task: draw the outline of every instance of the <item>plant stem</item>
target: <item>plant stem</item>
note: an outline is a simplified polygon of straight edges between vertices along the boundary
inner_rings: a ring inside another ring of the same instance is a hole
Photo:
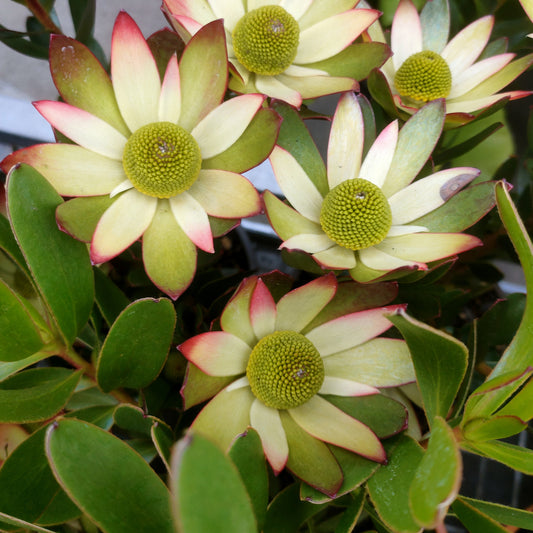
[[[25,0],[25,5],[38,20],[44,28],[52,33],[57,34],[62,34],[61,29],[54,23],[49,14],[43,7],[38,0]]]

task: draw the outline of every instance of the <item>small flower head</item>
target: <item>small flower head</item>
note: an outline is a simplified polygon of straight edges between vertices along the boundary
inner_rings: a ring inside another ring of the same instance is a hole
[[[336,495],[344,476],[328,444],[343,448],[377,462],[385,462],[385,453],[379,438],[368,426],[336,405],[336,398],[351,399],[356,403],[359,397],[380,395],[379,387],[393,387],[414,381],[414,370],[404,341],[377,337],[392,325],[385,316],[404,306],[390,306],[362,310],[352,298],[339,297],[330,309],[328,304],[336,298],[338,285],[334,276],[330,274],[289,292],[276,303],[268,287],[268,276],[246,278],[224,310],[220,322],[223,331],[212,331],[198,335],[184,342],[179,348],[192,365],[182,392],[188,406],[190,393],[198,397],[200,389],[205,388],[209,398],[213,393],[213,384],[220,380],[219,393],[202,409],[191,428],[209,437],[226,449],[249,425],[259,432],[265,454],[276,474],[286,466],[294,473],[326,494]],[[405,420],[402,415],[398,429],[403,429]]]
[[[433,102],[412,118],[399,133],[397,121],[392,122],[380,134],[363,158],[365,132],[362,114],[356,95],[347,93],[341,97],[333,120],[328,149],[327,180],[317,186],[289,152],[279,147],[275,148],[270,157],[277,180],[292,208],[267,191],[264,196],[266,212],[274,229],[284,241],[281,247],[308,253],[322,266],[329,269],[348,269],[353,279],[363,282],[394,274],[396,270],[427,269],[427,263],[450,256],[480,244],[477,238],[457,233],[431,232],[419,221],[434,211],[480,173],[474,168],[464,167],[441,170],[419,180],[412,182],[428,158],[441,131],[444,114],[442,102]]]
[[[259,196],[253,186],[239,173],[261,162],[269,153],[276,139],[279,119],[272,110],[262,109],[264,95],[248,94],[223,102],[227,86],[227,60],[223,26],[218,20],[203,28],[188,44],[179,63],[175,55],[169,59],[164,76],[160,76],[154,56],[136,24],[124,11],[117,18],[112,36],[111,79],[87,48],[72,39],[55,35],[52,40],[50,61],[53,78],[65,102],[41,101],[34,105],[52,126],[76,144],[39,145],[15,152],[1,163],[6,172],[19,161],[29,163],[44,175],[61,195],[76,198],[76,203],[68,202],[58,209],[58,221],[63,228],[83,240],[91,240],[91,260],[98,264],[112,259],[142,237],[144,263],[147,274],[160,289],[176,299],[187,287],[195,274],[197,247],[207,252],[214,252],[211,219],[228,219],[228,229],[240,219],[257,213],[260,209]],[[87,230],[88,221],[71,219],[78,211],[81,216],[98,222]],[[253,134],[246,132],[252,121],[257,126]],[[76,230],[84,226],[84,237]]]
[[[379,17],[379,11],[369,9],[355,9],[358,0],[340,3],[303,0],[296,2],[272,1],[268,3],[258,0],[243,2],[239,0],[164,0],[164,8],[176,30],[187,40],[198,31],[201,26],[219,18],[223,18],[228,42],[228,56],[232,66],[230,89],[240,93],[259,92],[298,107],[306,99],[357,88],[357,83],[352,77],[349,65],[354,65],[359,61],[375,61],[379,66],[388,56],[389,51],[378,51],[374,42],[371,54],[377,54],[370,59],[361,48],[351,50],[349,45]],[[331,61],[340,53],[344,54],[342,61]],[[338,68],[339,63],[347,66],[343,69]]]
[[[427,102],[441,98],[446,99],[446,113],[451,114],[470,114],[481,110],[504,98],[516,99],[529,95],[531,91],[514,91],[500,92],[531,64],[533,56],[529,55],[514,61],[515,54],[505,53],[483,57],[483,52],[489,40],[494,21],[493,17],[489,15],[474,21],[449,40],[448,35],[450,20],[448,0],[436,0],[427,4],[424,10],[431,11],[431,16],[420,16],[411,0],[400,0],[392,23],[390,43],[393,55],[381,68],[395,103],[399,110],[412,114]],[[384,34],[374,36],[384,41]],[[379,94],[373,91],[374,96],[379,100]]]

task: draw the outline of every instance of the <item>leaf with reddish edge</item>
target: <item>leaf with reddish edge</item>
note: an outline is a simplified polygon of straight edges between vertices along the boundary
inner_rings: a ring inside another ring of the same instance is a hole
[[[343,483],[343,473],[336,459],[326,444],[322,441],[312,436],[304,430],[284,411],[279,412],[289,447],[289,454],[286,466],[292,473],[317,490],[330,497],[334,497]]]
[[[509,437],[519,433],[523,430],[527,428],[527,423],[514,416],[494,416],[490,418],[479,418],[471,420],[463,427],[463,434],[466,439],[473,442],[477,442],[497,439],[501,439]]]
[[[248,428],[246,432],[238,436],[229,451],[229,456],[238,469],[251,500],[256,518],[259,530],[262,530],[266,514],[268,499],[268,473],[263,450],[260,438],[257,432],[252,428]]]
[[[50,42],[50,67],[54,83],[65,102],[85,110],[109,123],[124,135],[129,136],[130,132],[123,119],[118,107],[110,78],[103,67],[90,50],[81,43],[64,35],[53,35]]]
[[[160,533],[174,533],[169,506],[169,494],[167,488],[146,462],[124,442],[117,437],[99,428],[78,420],[65,418],[57,421],[48,428],[46,439],[46,452],[54,475],[66,492],[104,533],[130,533],[134,531],[156,531]]]
[[[182,55],[185,45],[184,41],[174,32],[166,28],[165,28],[156,32],[147,38],[147,43],[153,55],[157,65],[161,79],[163,79],[169,61],[174,54],[176,54],[178,58]]]
[[[391,322],[399,329],[406,341],[410,350],[414,365],[418,384],[423,399],[424,407],[428,421],[431,428],[436,417],[446,417],[452,406],[466,371],[468,355],[466,346],[454,338],[436,329],[430,327],[409,316],[401,310],[396,314],[388,317]]]
[[[417,523],[428,529],[433,529],[443,521],[449,505],[453,502],[460,488],[462,473],[462,462],[459,447],[452,430],[441,417],[437,416],[434,420],[427,449],[419,464],[409,490],[409,506]]]
[[[217,155],[202,161],[202,169],[216,169],[232,171],[239,173],[244,172],[256,166],[267,158],[270,154],[276,143],[281,122],[281,118],[274,110],[261,108],[257,112],[245,131],[237,141],[229,148]]]
[[[377,462],[371,461],[349,451],[332,445],[327,445],[339,465],[343,475],[343,481],[336,494],[337,498],[351,492],[364,483],[380,466]],[[304,482],[301,487],[300,494],[301,499],[307,501],[317,504],[326,503],[331,499],[325,494],[317,490]]]
[[[296,160],[323,196],[327,195],[328,189],[325,164],[308,130],[296,109],[284,102],[278,101],[272,102],[272,107],[283,119],[279,133],[277,144],[289,152]]]
[[[58,229],[55,214],[57,206],[61,204],[62,200],[45,178],[32,168],[25,164],[12,168],[7,179],[8,206],[12,228],[35,282],[46,305],[66,344],[71,344],[80,330],[86,323],[92,307],[94,296],[94,285],[92,271],[86,246],[82,243],[76,241]]]
[[[135,301],[123,310],[113,324],[104,342],[98,360],[96,373],[99,386],[106,392],[120,387],[143,388],[148,386],[159,374],[166,360],[172,339],[176,318],[174,307],[169,300],[148,298]]]
[[[333,57],[317,62],[306,64],[305,67],[323,70],[327,72],[331,76],[347,76],[356,80],[360,81],[367,78],[373,69],[378,68],[391,56],[391,50],[386,44],[375,42],[367,42],[363,43],[355,43],[350,45]]]
[[[223,24],[221,20],[217,20],[205,25],[194,35],[185,48],[180,61],[180,73],[182,97],[182,108],[179,124],[189,131],[212,110],[222,102],[227,85],[228,75],[226,43]]]
[[[430,213],[411,222],[411,224],[426,227],[429,232],[460,232],[474,224],[489,212],[495,206],[495,182],[483,182],[463,190],[453,196],[442,205]]]
[[[204,533],[210,531],[231,531],[235,533],[252,533],[257,531],[257,523],[250,498],[237,468],[223,452],[209,440],[193,432],[189,434],[177,444],[173,450],[171,484],[172,495],[171,504],[176,530],[191,533]]]
[[[369,496],[381,520],[395,531],[401,531],[405,533],[415,533],[421,530],[420,526],[416,523],[409,508],[409,489],[415,476],[416,470],[424,454],[423,450],[419,444],[406,436],[402,436],[398,442],[394,443],[388,454],[388,464],[381,467],[369,480],[367,486]]]
[[[188,409],[193,406],[198,404],[214,396],[234,380],[233,376],[228,377],[210,376],[206,374],[193,364],[188,363],[183,385],[180,391],[183,398],[184,405],[184,409]]]
[[[508,530],[486,515],[462,499],[458,498],[452,505],[452,510],[460,521],[467,527],[470,533],[507,533]]]
[[[324,323],[348,314],[387,305],[397,296],[398,290],[398,284],[394,282],[390,282],[375,284],[371,286],[358,284],[351,281],[338,283],[337,290],[334,297],[322,311],[304,328],[303,333],[307,332]]]

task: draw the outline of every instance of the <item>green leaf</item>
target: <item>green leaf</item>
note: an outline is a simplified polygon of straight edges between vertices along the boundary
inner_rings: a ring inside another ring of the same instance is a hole
[[[50,184],[36,171],[27,165],[21,165],[14,168],[9,174],[6,187],[12,228],[43,299],[61,333],[66,344],[71,344],[78,333],[87,321],[92,307],[94,295],[93,276],[87,248],[84,244],[76,241],[58,229],[55,217],[55,209],[62,201]]]
[[[19,371],[43,360],[46,359],[52,355],[52,353],[46,352],[38,352],[24,359],[15,362],[7,363],[0,363],[0,382],[15,374]]]
[[[452,509],[458,518],[467,528],[469,533],[507,533],[507,530],[491,518],[480,511],[468,503],[464,500],[458,498],[452,505]]]
[[[280,126],[281,118],[277,113],[270,109],[260,109],[256,114],[246,129],[236,142],[232,144],[230,148],[211,158],[202,161],[202,168],[207,170],[211,168],[236,172],[244,172],[256,166],[268,157],[275,144]]]
[[[503,182],[499,182],[496,187],[496,199],[501,219],[507,231],[520,260],[525,277],[528,296],[524,313],[519,329],[491,374],[491,379],[510,371],[524,369],[529,366],[533,366],[533,330],[531,326],[533,319],[533,246],[526,229],[510,197],[507,185]]]
[[[156,422],[151,426],[151,434],[152,442],[168,472],[170,472],[171,449],[173,442],[172,433],[168,430],[167,426]]]
[[[273,108],[283,119],[278,137],[277,144],[289,152],[297,161],[317,188],[321,194],[325,196],[329,189],[327,181],[325,164],[307,128],[300,117],[298,113],[292,106],[280,101],[276,101],[272,105]]]
[[[69,6],[76,33],[76,39],[81,42],[85,42],[92,36],[95,20],[96,0],[69,0]]]
[[[520,447],[506,442],[498,441],[471,442],[463,441],[460,446],[464,449],[495,460],[500,462],[508,466],[513,469],[528,475],[533,475],[533,450]]]
[[[42,348],[44,343],[40,336],[39,331],[23,303],[11,289],[0,278],[0,361],[12,362],[27,358]]]
[[[95,291],[96,303],[108,325],[111,326],[120,314],[129,303],[128,299],[122,291],[111,280],[108,276],[106,276],[100,268],[96,267],[94,269]]]
[[[449,28],[450,24],[450,18],[448,2],[445,0],[434,0],[425,4],[420,14],[421,26],[422,24],[423,43],[422,50],[431,50],[440,54],[448,41]]]
[[[175,325],[176,317],[172,303],[166,299],[143,299],[130,304],[119,316],[111,328],[102,348],[97,365],[97,380],[104,393],[119,387],[137,388],[143,388],[149,385],[159,374],[165,362],[170,346]]]
[[[391,55],[389,47],[386,44],[377,42],[366,42],[364,43],[355,43],[348,46],[334,56],[322,61],[306,64],[306,67],[327,71],[331,76],[349,77],[359,81],[367,78],[372,70],[381,66]]]
[[[413,361],[418,383],[429,424],[432,426],[435,417],[446,417],[452,406],[466,372],[468,357],[467,349],[462,343],[450,336],[440,331],[430,327],[408,316],[404,311],[398,314],[387,318],[400,330],[408,345]]]
[[[396,531],[401,531],[405,533],[414,533],[420,531],[420,526],[415,522],[409,507],[409,490],[415,475],[418,466],[424,454],[423,450],[418,443],[407,437],[403,437],[388,456],[388,463],[380,468],[369,480],[367,486],[369,495],[379,516],[387,526]]]
[[[250,427],[245,433],[238,436],[229,451],[229,455],[239,472],[250,497],[257,522],[259,532],[263,529],[266,513],[268,501],[268,474],[262,444],[258,433]]]
[[[74,372],[63,368],[51,367],[47,368],[37,368],[24,371],[9,378],[0,383],[0,423],[25,423],[42,421],[51,418],[63,408],[72,394],[81,376],[81,371]]]
[[[230,531],[234,533],[251,533],[258,530],[251,501],[237,468],[221,450],[207,439],[193,432],[180,441],[174,449],[172,460],[172,509],[177,530],[189,533],[204,533],[214,531]]]
[[[0,470],[0,511],[29,522],[35,522],[46,512],[55,514],[56,524],[76,518],[82,513],[66,496],[54,477],[47,460],[44,448],[44,442],[46,427],[42,427],[25,440],[10,454]]]
[[[193,364],[189,363],[187,368],[181,393],[184,401],[184,409],[188,409],[193,406],[198,404],[214,396],[234,380],[234,376],[226,377],[210,376],[206,374]]]
[[[514,416],[495,416],[490,418],[479,418],[471,420],[466,424],[462,431],[464,436],[467,440],[475,442],[506,438],[519,433],[527,427],[527,423]]]
[[[66,418],[56,422],[49,427],[46,438],[46,452],[55,476],[66,492],[104,533],[130,533],[134,531],[156,531],[160,533],[174,533],[169,507],[169,494],[167,488],[144,460],[125,443],[110,433],[84,422]]]
[[[327,504],[319,505],[299,500],[299,484],[293,484],[277,494],[269,505],[264,529],[262,533],[295,533],[307,520],[327,507]]]
[[[373,99],[392,117],[399,118],[399,112],[393,99],[391,91],[386,79],[382,71],[378,69],[374,69],[370,74],[367,82],[369,91]]]
[[[504,524],[515,527],[529,530],[533,530],[533,512],[513,508],[499,504],[477,500],[461,496],[457,499],[474,507],[495,520]]]
[[[517,417],[524,421],[530,421],[533,417],[533,379],[530,378],[520,391],[498,411],[498,415],[508,415]]]
[[[8,515],[0,512],[0,526],[5,523],[16,527],[16,529],[21,528],[25,528],[25,530],[47,533],[54,533],[54,531],[41,527]]]
[[[22,254],[14,236],[8,220],[0,213],[0,248],[18,265],[20,269],[29,274],[29,272],[23,255]]]
[[[352,533],[358,521],[362,511],[365,499],[364,491],[360,490],[361,491],[354,491],[351,495],[352,499],[343,514],[336,528],[334,533]]]
[[[438,525],[444,518],[449,504],[454,500],[460,487],[462,466],[460,452],[452,430],[441,417],[436,417],[433,426],[427,449],[418,467],[409,491],[409,503],[414,518],[421,526],[430,529]]]

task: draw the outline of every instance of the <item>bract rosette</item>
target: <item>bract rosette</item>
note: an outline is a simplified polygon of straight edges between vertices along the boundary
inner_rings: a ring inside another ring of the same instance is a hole
[[[228,48],[228,54],[233,73],[229,87],[239,93],[260,92],[270,97],[285,101],[298,108],[304,99],[355,89],[359,85],[353,80],[365,78],[373,67],[380,66],[391,52],[380,43],[367,43],[351,44],[379,17],[379,11],[368,9],[355,9],[358,0],[344,0],[340,2],[326,2],[318,0],[301,0],[297,1],[273,0],[266,2],[258,0],[164,0],[164,9],[170,21],[186,41],[204,25],[218,18],[224,19]]]
[[[426,4],[420,15],[411,0],[400,0],[393,19],[390,37],[390,44],[393,55],[380,69],[386,81],[384,85],[375,77],[370,85],[372,96],[385,105],[391,95],[398,110],[411,114],[429,101],[444,97],[447,111],[449,121],[465,122],[469,114],[485,109],[503,99],[515,99],[530,95],[532,91],[516,90],[500,92],[533,63],[533,53],[515,60],[515,53],[491,53],[486,49],[494,23],[494,16],[487,15],[469,24],[449,40],[450,14],[447,0],[435,0]],[[373,37],[385,41],[385,37],[375,24]],[[385,96],[386,91],[391,93]]]
[[[427,270],[427,263],[451,256],[481,244],[478,238],[461,233],[431,232],[419,220],[424,220],[478,175],[479,170],[468,167],[445,169],[413,181],[429,158],[442,129],[444,110],[443,101],[433,101],[411,118],[399,132],[398,121],[391,122],[379,135],[364,156],[365,128],[358,96],[346,92],[340,99],[332,122],[327,155],[327,178],[320,182],[313,181],[293,155],[277,145],[269,157],[277,180],[291,207],[268,191],[264,193],[265,208],[272,227],[283,240],[281,247],[290,250],[299,250],[311,255],[315,261],[325,269],[347,270],[355,281],[366,282],[416,269]]]
[[[375,396],[402,412],[393,432],[406,428],[405,412],[402,406],[380,393],[380,388],[396,387],[416,380],[409,350],[403,340],[377,337],[392,326],[386,316],[405,307],[396,305],[353,311],[360,303],[345,291],[335,299],[338,287],[335,275],[328,274],[287,293],[276,302],[268,285],[268,276],[246,278],[225,308],[220,319],[221,330],[202,333],[184,342],[178,348],[191,364],[182,392],[187,407],[191,402],[189,396],[213,398],[201,411],[190,428],[208,437],[225,449],[250,426],[259,433],[267,460],[276,474],[286,467],[313,487],[331,496],[336,495],[343,481],[343,473],[330,445],[344,449],[377,463],[386,462],[385,451],[376,433],[351,413],[345,402]],[[377,416],[383,419],[396,417],[386,409]]]
[[[40,101],[34,105],[54,128],[74,143],[43,144],[20,150],[4,159],[1,166],[5,172],[20,161],[33,165],[64,197],[78,197],[61,205],[57,213],[60,226],[80,239],[90,241],[91,260],[97,264],[113,259],[142,236],[142,251],[145,270],[154,283],[169,296],[176,298],[186,289],[195,274],[197,249],[214,252],[213,235],[228,231],[242,218],[260,212],[260,200],[255,188],[240,173],[256,165],[268,156],[276,140],[280,119],[272,110],[262,109],[264,95],[250,94],[223,101],[227,86],[227,61],[224,31],[221,22],[216,21],[202,28],[184,50],[179,63],[175,54],[169,59],[162,78],[148,43],[131,17],[122,11],[117,17],[113,32],[111,58],[112,82],[98,61],[81,43],[63,36],[53,36],[50,61],[53,78],[64,101]]]

